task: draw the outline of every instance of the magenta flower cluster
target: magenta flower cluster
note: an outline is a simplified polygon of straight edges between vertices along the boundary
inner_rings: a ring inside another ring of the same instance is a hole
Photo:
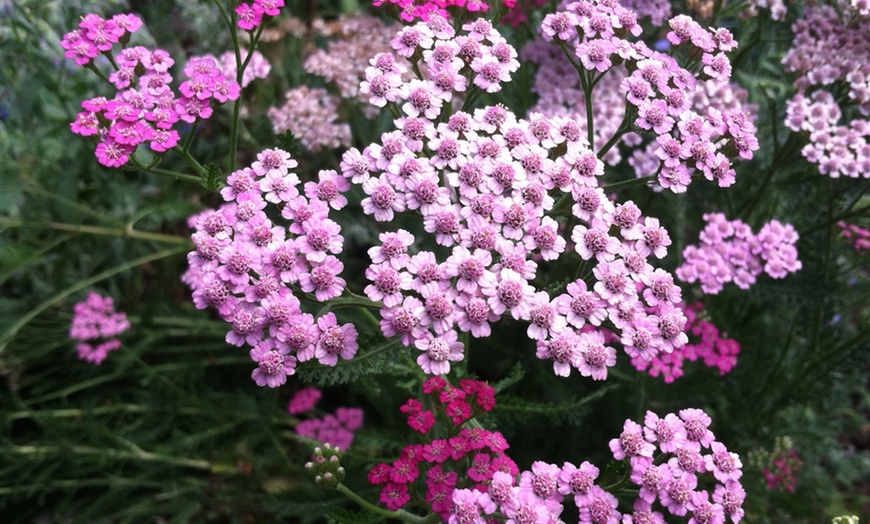
[[[356,430],[363,426],[364,412],[358,408],[338,407],[335,412],[324,416],[307,418],[298,423],[295,430],[298,435],[337,447],[346,451],[352,445]],[[306,388],[298,391],[290,401],[287,410],[289,414],[296,415],[302,414],[313,409],[321,396],[321,392],[316,388]]]
[[[287,408],[288,415],[297,415],[313,409],[323,394],[321,392],[318,388],[312,387],[308,387],[297,391],[288,403]]]
[[[98,365],[106,358],[109,352],[119,349],[122,344],[117,337],[131,327],[125,313],[115,311],[114,302],[111,297],[104,297],[94,292],[90,292],[84,300],[75,304],[73,308],[73,316],[69,331],[69,338],[78,341],[76,348],[79,359]]]
[[[328,218],[330,208],[341,209],[348,202],[342,194],[351,185],[334,171],[320,171],[318,180],[304,183],[302,195],[299,190],[300,181],[293,169],[298,165],[286,151],[270,148],[258,154],[251,166],[231,173],[221,194],[226,202],[217,210],[208,210],[190,219],[190,226],[196,230],[192,237],[196,249],[188,255],[189,268],[181,279],[192,288],[194,305],[200,309],[213,307],[232,327],[225,339],[234,346],[251,346],[250,357],[258,364],[251,377],[261,386],[277,387],[295,372],[296,363],[314,359],[324,365],[334,366],[340,358],[349,360],[358,350],[356,329],[350,324],[339,324],[333,312],[316,317],[302,311],[299,298],[321,302],[339,296],[345,288],[345,280],[339,276],[344,264],[335,256],[344,249],[340,226]],[[277,225],[267,216],[266,207],[271,206],[289,225]]]
[[[453,495],[457,487],[472,485],[485,490],[488,483],[499,473],[517,475],[517,465],[503,452],[510,446],[499,432],[463,426],[465,422],[483,412],[490,411],[495,405],[494,391],[486,383],[473,380],[461,380],[458,387],[450,385],[442,377],[432,377],[423,384],[423,391],[428,397],[426,402],[433,409],[426,409],[418,399],[410,399],[399,409],[408,416],[408,425],[424,436],[425,444],[409,444],[402,451],[399,458],[391,463],[379,463],[367,474],[370,484],[382,486],[380,500],[390,511],[404,507],[412,500],[439,515],[446,521],[450,518],[454,504]]]
[[[794,131],[809,134],[809,142],[801,151],[808,161],[817,165],[820,173],[835,177],[870,178],[870,69],[870,43],[866,37],[870,32],[870,17],[847,11],[842,14],[830,5],[813,5],[806,8],[803,16],[792,27],[795,36],[792,48],[783,60],[786,71],[799,73],[795,82],[796,94],[787,103],[786,125]],[[832,86],[843,82],[848,90],[846,99],[836,100]],[[852,105],[857,111],[850,111]]]
[[[642,41],[630,41],[629,35],[636,37],[643,31],[634,12],[613,1],[581,1],[568,4],[565,11],[547,15],[541,27],[544,39],[557,41],[575,62],[575,66],[591,75],[586,83],[593,84],[594,75],[602,75],[618,64],[625,64],[630,72],[620,86],[634,112],[633,127],[639,131],[654,134],[655,153],[660,162],[656,173],[659,185],[678,193],[684,191],[691,181],[691,175],[697,172],[722,187],[730,186],[734,181],[735,173],[731,163],[732,158],[751,159],[758,146],[755,127],[748,115],[742,112],[709,108],[703,113],[697,113],[691,105],[700,79],[711,78],[725,83],[731,76],[731,64],[725,53],[738,46],[728,29],[707,30],[686,14],[670,18],[667,39],[672,46],[687,46],[690,55],[699,55],[699,60],[685,68],[669,55],[651,49]]]
[[[684,262],[676,271],[677,278],[688,283],[700,282],[702,293],[717,294],[725,284],[732,281],[742,289],[748,289],[762,272],[774,278],[783,278],[789,273],[797,271],[802,267],[795,245],[799,235],[790,224],[783,224],[775,219],[764,225],[757,234],[753,234],[750,226],[737,219],[729,221],[722,213],[702,215],[707,224],[700,234],[700,244],[687,246],[683,253]]]
[[[690,517],[689,523],[707,523],[724,524],[727,518],[736,523],[743,519],[745,492],[739,481],[742,475],[742,464],[737,454],[728,451],[709,429],[710,417],[701,409],[686,409],[661,417],[650,411],[646,412],[643,425],[627,419],[621,436],[610,441],[610,448],[615,460],[627,460],[630,467],[630,481],[639,491],[630,511],[619,511],[619,499],[596,483],[600,470],[587,461],[578,466],[566,461],[562,467],[540,461],[533,463],[531,470],[522,472],[518,482],[515,475],[496,471],[486,488],[456,489],[453,493],[453,508],[448,524],[470,523],[481,524],[495,520],[512,524],[558,522],[566,499],[572,499],[579,511],[579,522],[584,524],[665,523],[665,514]],[[712,490],[704,489],[712,481]]]
[[[269,19],[280,14],[280,10],[285,4],[284,0],[253,0],[253,3],[241,2],[235,9],[235,13],[238,27],[246,31],[252,31],[256,29]]]
[[[850,244],[857,253],[864,254],[870,252],[870,230],[862,227],[856,224],[850,224],[840,220],[837,224],[840,229],[840,233],[843,239]]]
[[[795,492],[797,481],[797,473],[803,468],[803,462],[799,457],[794,448],[790,448],[775,451],[769,460],[769,465],[762,469],[762,475],[766,483],[768,490],[787,491],[791,493]]]
[[[98,67],[91,61],[102,53],[113,69],[106,79],[117,91],[114,98],[97,97],[81,102],[82,110],[70,127],[73,132],[82,136],[94,136],[98,142],[95,154],[101,164],[108,167],[120,167],[127,164],[139,145],[147,142],[152,151],[161,154],[177,145],[181,137],[176,129],[181,123],[193,124],[211,116],[214,106],[237,99],[240,93],[240,86],[221,72],[216,61],[211,58],[191,59],[183,69],[187,79],[179,85],[180,96],[176,96],[170,85],[173,79],[169,71],[174,62],[168,52],[160,49],[150,50],[142,46],[126,47],[130,34],[141,28],[142,22],[133,15],[117,15],[108,21],[91,13],[83,18],[78,29],[66,34],[61,43],[67,57],[74,58],[77,64],[94,68]],[[115,43],[121,43],[122,49],[115,57],[112,52]]]
[[[528,336],[537,342],[538,358],[553,359],[555,373],[568,377],[571,367],[598,380],[606,378],[608,368],[616,363],[616,349],[605,344],[605,334],[597,329],[608,317],[620,332],[630,356],[641,354],[646,358],[685,344],[684,316],[676,306],[682,297],[670,274],[652,268],[647,259],[664,257],[671,240],[656,218],[644,217],[632,201],[614,206],[597,183],[605,168],[586,143],[575,120],[535,115],[523,121],[501,106],[442,114],[454,91],[464,91],[465,78],[455,72],[481,65],[474,81],[480,89],[495,90],[487,82],[498,81],[503,67],[512,68],[515,53],[483,19],[464,25],[467,36],[457,36],[431,19],[403,29],[393,44],[401,56],[422,57],[429,75],[403,84],[401,73],[405,67],[394,54],[377,55],[362,90],[372,93],[374,104],[393,104],[405,114],[395,122],[399,129],[382,135],[380,143],[345,153],[341,165],[342,174],[363,188],[363,211],[379,222],[391,222],[398,212],[411,211],[421,215],[424,230],[450,253],[442,260],[431,250],[412,251],[419,238],[403,229],[381,234],[381,245],[371,249],[366,296],[381,303],[381,330],[386,337],[400,336],[403,344],[423,351],[417,361],[427,373],[448,373],[451,361],[463,359],[457,330],[477,338],[490,336],[492,324],[504,315],[529,322]],[[572,251],[592,265],[593,284],[579,278],[554,297],[532,286],[540,261],[554,261]],[[574,250],[570,250],[556,212],[570,209],[577,224],[569,231]]]
[[[686,330],[691,335],[689,343],[669,353],[661,353],[648,361],[637,356],[631,360],[632,365],[639,371],[647,371],[649,375],[656,377],[661,376],[666,383],[670,383],[684,375],[683,367],[685,362],[702,361],[705,366],[717,369],[721,376],[729,372],[737,365],[737,356],[740,351],[740,345],[737,341],[728,338],[711,322],[703,317],[703,306],[700,301],[681,308],[687,316]]]

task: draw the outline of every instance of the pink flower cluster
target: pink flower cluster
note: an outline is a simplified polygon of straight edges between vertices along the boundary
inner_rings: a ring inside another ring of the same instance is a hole
[[[199,309],[214,307],[224,320],[233,325],[225,340],[234,346],[251,346],[250,356],[258,365],[251,377],[261,386],[277,387],[295,372],[296,363],[316,359],[323,365],[334,366],[340,358],[349,360],[358,350],[356,329],[350,324],[340,325],[332,311],[317,318],[302,311],[299,296],[311,301],[325,301],[340,295],[346,286],[340,275],[344,264],[335,256],[344,249],[340,226],[328,218],[330,208],[341,209],[347,202],[343,194],[351,185],[334,171],[320,171],[318,180],[305,183],[300,195],[298,175],[290,170],[298,165],[286,151],[270,148],[258,154],[251,166],[231,173],[221,194],[226,202],[217,210],[209,210],[190,218],[195,250],[188,255],[189,268],[181,279],[192,288],[194,305]],[[268,205],[290,223],[286,226],[274,224],[265,212]]]
[[[271,17],[276,16],[280,14],[280,10],[285,4],[284,0],[253,0],[254,3],[242,2],[236,7],[235,11],[238,27],[246,31],[252,31],[260,26]]]
[[[412,499],[417,503],[424,500],[426,508],[438,514],[445,520],[451,517],[454,490],[458,484],[472,484],[485,491],[487,484],[499,473],[514,476],[518,471],[517,465],[503,453],[509,446],[500,433],[478,428],[462,427],[465,422],[483,412],[491,410],[495,404],[494,391],[485,383],[473,380],[461,380],[458,388],[450,385],[442,378],[434,377],[424,382],[423,389],[433,409],[425,409],[420,401],[411,398],[399,409],[408,416],[408,425],[424,436],[425,444],[410,444],[402,450],[399,458],[391,463],[379,463],[367,474],[370,484],[382,486],[380,500],[390,511],[405,507]],[[444,431],[439,433],[432,427],[440,420]],[[447,438],[434,438],[438,434],[447,434]]]
[[[484,13],[490,8],[484,0],[373,0],[372,5],[378,7],[386,3],[395,5],[399,10],[399,19],[410,23],[416,20],[428,21],[431,16],[436,15],[448,18],[451,11],[474,13]],[[512,9],[516,4],[516,0],[496,0],[502,2],[508,9]]]
[[[682,308],[687,318],[686,331],[692,335],[689,343],[670,353],[662,353],[648,361],[638,357],[633,358],[631,362],[638,371],[647,371],[653,377],[661,376],[666,383],[671,383],[684,374],[683,369],[684,362],[701,360],[707,367],[717,368],[720,375],[724,375],[733,369],[737,363],[737,356],[740,351],[740,345],[737,341],[725,337],[715,325],[702,317],[703,306],[700,301]]]
[[[578,467],[568,461],[561,467],[540,461],[533,463],[531,471],[523,471],[517,483],[515,475],[496,471],[487,486],[453,490],[453,508],[448,524],[469,523],[481,524],[504,519],[510,524],[558,522],[566,498],[572,498],[579,511],[579,522],[584,524],[651,523],[665,523],[665,511],[672,515],[690,517],[689,523],[709,523],[724,524],[726,517],[736,524],[743,518],[745,493],[739,481],[742,475],[740,458],[715,439],[708,427],[711,420],[701,409],[683,409],[679,415],[671,414],[661,417],[648,410],[642,425],[626,419],[622,434],[609,442],[615,460],[627,459],[630,465],[630,480],[639,490],[631,510],[623,513],[616,497],[595,483],[600,469],[585,461]],[[709,482],[711,476],[715,480],[712,490],[702,489],[701,482]]]
[[[320,390],[314,387],[298,390],[288,403],[287,410],[288,414],[297,415],[313,409],[321,397],[322,395]]]
[[[337,447],[343,450],[349,449],[354,439],[354,432],[362,426],[364,417],[363,411],[357,408],[338,407],[334,414],[328,414],[319,418],[308,418],[298,423],[294,431],[301,436]],[[306,388],[297,392],[288,404],[288,413],[296,415],[301,414],[314,408],[321,395],[320,391],[316,388]]]
[[[244,71],[241,82],[241,88],[245,87],[255,80],[267,78],[271,70],[271,65],[262,53],[257,50],[254,50],[249,62]],[[236,79],[238,68],[236,61],[235,54],[231,51],[226,51],[218,57],[207,55],[199,58],[215,58],[219,68],[224,77],[231,79]],[[240,48],[240,58],[243,64],[246,59],[247,61],[250,51],[244,48]]]
[[[312,88],[302,85],[291,89],[285,93],[285,99],[282,106],[269,108],[267,114],[275,134],[281,134],[288,131],[307,149],[312,152],[318,152],[324,148],[349,147],[352,141],[350,125],[346,122],[339,122],[338,98],[323,88]]]
[[[870,17],[854,16],[850,13],[840,14],[834,7],[820,4],[807,7],[802,18],[792,26],[795,36],[792,48],[783,60],[786,70],[800,74],[794,84],[797,92],[787,104],[786,126],[794,131],[809,134],[809,142],[802,150],[803,156],[810,162],[818,165],[820,173],[836,178],[843,176],[855,178],[870,178],[870,60]],[[843,82],[848,90],[848,103],[838,103],[829,86]]]
[[[93,364],[99,365],[107,356],[109,352],[119,349],[122,344],[117,337],[131,326],[124,312],[115,312],[113,299],[109,297],[103,297],[94,292],[90,292],[84,300],[75,304],[73,308],[74,313],[69,332],[69,337],[79,342],[76,346],[78,358]]]
[[[84,136],[94,136],[99,142],[94,153],[101,164],[108,167],[120,167],[126,164],[139,145],[148,142],[153,152],[162,153],[176,146],[180,138],[178,131],[174,128],[179,122],[192,123],[211,117],[214,106],[239,98],[240,87],[234,80],[226,77],[212,58],[191,59],[183,69],[187,79],[179,85],[180,96],[176,96],[170,85],[173,79],[169,71],[174,61],[166,51],[159,49],[152,51],[142,46],[125,47],[129,34],[141,27],[141,21],[133,15],[117,15],[108,21],[92,14],[84,17],[77,30],[66,34],[61,43],[68,56],[75,55],[77,64],[97,67],[90,62],[100,52],[108,58],[113,70],[107,77],[117,92],[114,98],[97,97],[81,102],[82,110],[70,125],[72,132]],[[112,55],[113,44],[120,42],[124,47],[116,57]]]
[[[402,63],[392,54],[377,55],[362,89],[371,93],[375,104],[395,103],[405,114],[395,122],[399,130],[382,134],[380,143],[345,153],[341,165],[342,174],[363,188],[363,211],[381,222],[391,222],[398,212],[411,211],[421,215],[424,230],[450,251],[443,261],[427,249],[411,254],[417,238],[405,229],[381,234],[380,245],[368,250],[373,263],[365,273],[371,283],[364,291],[371,300],[382,302],[381,329],[386,337],[400,336],[403,344],[423,351],[417,361],[427,373],[448,373],[449,362],[463,358],[457,330],[478,338],[491,334],[491,324],[504,315],[529,322],[528,336],[537,342],[538,357],[553,360],[555,373],[567,377],[572,367],[597,380],[607,378],[607,368],[616,364],[616,349],[605,345],[605,334],[596,329],[607,317],[616,326],[630,356],[641,354],[647,359],[685,344],[684,316],[676,306],[682,296],[670,273],[653,269],[646,259],[664,257],[671,240],[657,219],[645,217],[632,201],[614,206],[597,183],[605,168],[587,145],[575,120],[531,115],[528,121],[519,119],[502,106],[443,114],[444,106],[466,81],[454,72],[480,62],[483,76],[514,61],[515,54],[484,19],[465,24],[468,36],[455,37],[431,19],[403,29],[394,42],[400,55],[422,54],[430,79],[401,82]],[[532,286],[539,260],[554,261],[572,251],[593,264],[593,283],[578,279],[554,297]],[[569,251],[560,223],[547,213],[556,210],[556,196],[580,223],[570,231],[574,249]],[[493,44],[489,52],[479,51],[486,40]],[[654,308],[650,315],[644,305]]]
[[[341,17],[333,22],[322,22],[314,24],[317,37],[328,39],[325,48],[313,49],[304,61],[303,66],[307,72],[317,75],[334,84],[343,99],[358,99],[365,103],[368,99],[360,94],[360,84],[365,78],[365,71],[372,56],[391,50],[390,42],[395,36],[396,28],[388,26],[379,18],[372,16],[358,16]],[[378,109],[364,103],[364,111],[370,117],[376,116]]]
[[[770,457],[769,465],[762,470],[762,474],[769,490],[786,491],[794,494],[797,481],[797,473],[803,468],[803,462],[799,457],[793,448],[780,450]]]
[[[630,41],[627,36],[640,36],[642,29],[637,22],[637,14],[613,1],[582,0],[568,5],[565,11],[547,15],[541,27],[542,36],[547,40],[556,40],[562,46],[571,46],[579,66],[593,75],[602,75],[621,62],[629,66],[630,74],[619,85],[630,105],[636,110],[635,129],[654,134],[654,153],[659,160],[657,176],[660,185],[677,193],[685,191],[695,171],[722,187],[731,186],[735,175],[730,159],[737,157],[748,160],[759,147],[753,122],[746,113],[708,108],[702,113],[696,112],[691,103],[698,87],[698,79],[711,78],[725,83],[730,77],[731,69],[730,62],[725,53],[738,46],[728,29],[707,30],[686,14],[670,18],[667,38],[672,46],[686,45],[690,54],[697,54],[701,58],[691,70],[683,67],[671,56],[651,49],[642,41]]]
[[[839,221],[837,224],[840,229],[841,235],[847,242],[851,244],[855,251],[860,254],[865,254],[870,252],[870,230],[861,227],[856,224],[849,224],[843,221]]]
[[[773,278],[783,278],[789,273],[797,271],[802,267],[795,245],[799,237],[793,226],[773,220],[764,225],[757,234],[753,234],[750,226],[737,219],[729,221],[722,213],[702,215],[707,223],[700,235],[701,245],[686,247],[683,253],[684,262],[676,271],[677,277],[684,282],[693,283],[700,280],[702,293],[717,294],[726,283],[733,281],[742,289],[748,289],[763,271]]]
[[[94,13],[90,13],[82,17],[79,28],[64,35],[59,45],[65,50],[65,58],[74,60],[77,65],[85,66],[102,53],[109,53],[115,44],[129,42],[130,35],[142,27],[143,23],[135,14],[119,14],[107,20]]]

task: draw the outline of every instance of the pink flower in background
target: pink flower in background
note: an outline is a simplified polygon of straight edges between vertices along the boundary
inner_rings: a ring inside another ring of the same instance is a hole
[[[321,398],[322,394],[319,389],[312,387],[308,387],[297,391],[288,403],[287,412],[292,415],[297,415],[313,409],[319,399]]]
[[[105,297],[91,291],[84,300],[75,304],[73,308],[73,317],[69,331],[70,338],[79,342],[76,346],[78,357],[83,360],[98,365],[107,357],[108,353],[121,347],[121,342],[116,338],[131,327],[125,313],[115,311],[113,298]]]

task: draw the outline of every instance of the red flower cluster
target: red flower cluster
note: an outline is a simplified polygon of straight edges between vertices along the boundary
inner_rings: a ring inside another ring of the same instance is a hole
[[[390,510],[396,510],[406,505],[412,498],[425,501],[427,507],[447,520],[450,514],[454,489],[471,488],[485,491],[493,475],[500,470],[514,476],[518,473],[517,465],[503,453],[509,446],[501,433],[478,428],[460,427],[479,413],[490,411],[495,405],[494,389],[486,383],[473,380],[461,380],[458,387],[449,385],[442,377],[434,377],[423,383],[423,391],[429,397],[425,402],[432,405],[432,409],[424,409],[423,402],[411,398],[399,409],[408,416],[408,425],[427,439],[425,444],[410,444],[403,449],[399,458],[391,463],[378,463],[368,474],[369,483],[383,486],[380,499]],[[439,419],[443,424],[435,426]]]

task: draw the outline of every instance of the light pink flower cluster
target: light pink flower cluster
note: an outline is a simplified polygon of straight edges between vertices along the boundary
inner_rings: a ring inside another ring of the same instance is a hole
[[[745,492],[739,481],[742,475],[740,458],[715,439],[708,427],[711,420],[701,409],[683,409],[676,415],[671,413],[662,418],[648,410],[642,425],[627,419],[622,434],[609,442],[615,460],[628,460],[630,467],[630,480],[639,490],[631,509],[620,511],[618,498],[595,483],[600,469],[586,461],[578,467],[567,461],[562,467],[540,461],[533,463],[531,470],[522,472],[518,482],[514,475],[496,472],[485,488],[453,490],[454,511],[447,522],[483,524],[495,520],[513,524],[559,522],[566,498],[572,499],[579,512],[579,524],[664,523],[665,514],[690,517],[689,523],[710,523],[723,524],[728,517],[735,523],[743,519]]]
[[[235,13],[238,27],[246,31],[252,31],[262,25],[265,21],[280,14],[280,8],[284,7],[284,0],[253,0],[253,3],[241,2],[235,9]]]
[[[431,16],[436,15],[447,18],[451,11],[474,13],[482,13],[488,11],[489,5],[483,0],[373,0],[372,5],[378,7],[387,4],[395,5],[399,10],[398,16],[402,21],[413,22],[417,20],[428,21]],[[495,0],[502,2],[509,10],[516,5],[516,0]]]
[[[329,209],[341,209],[347,202],[343,194],[351,185],[334,171],[320,171],[318,180],[305,183],[300,194],[300,178],[291,170],[298,165],[287,152],[277,149],[262,151],[251,166],[233,172],[227,179],[228,186],[220,191],[226,203],[217,210],[209,210],[190,218],[190,226],[197,231],[191,236],[196,249],[188,255],[189,268],[181,279],[193,289],[193,301],[198,309],[215,308],[232,327],[226,338],[231,345],[252,347],[250,354],[257,366],[251,377],[261,386],[277,387],[295,372],[296,363],[316,359],[323,365],[334,366],[338,359],[350,359],[357,351],[357,330],[350,324],[340,325],[332,311],[317,318],[302,311],[299,296],[306,300],[325,301],[340,295],[346,286],[340,275],[344,264],[335,256],[344,249],[340,226],[329,218]],[[274,224],[266,212],[267,206],[274,206],[276,213],[287,220],[288,226]]]
[[[379,18],[371,16],[349,16],[330,22],[320,21],[313,24],[318,36],[328,39],[325,47],[312,50],[303,63],[305,70],[335,84],[341,97],[347,99],[360,98],[360,84],[365,78],[365,71],[372,56],[391,50],[390,42],[395,35],[395,28],[388,26]]]
[[[455,514],[462,511],[462,503],[457,503],[454,496],[456,486],[474,485],[485,492],[486,486],[499,473],[513,477],[519,472],[516,464],[504,453],[509,447],[501,433],[480,428],[462,427],[465,422],[483,412],[490,411],[495,405],[494,391],[485,383],[473,380],[461,380],[458,387],[448,384],[442,377],[432,377],[424,383],[423,390],[432,409],[425,409],[418,399],[410,399],[399,409],[408,416],[408,424],[424,438],[424,444],[410,444],[403,449],[398,459],[390,463],[379,463],[367,474],[370,484],[382,486],[380,500],[389,510],[396,510],[406,506],[411,500],[451,522]],[[436,438],[445,434],[447,438]]]
[[[766,10],[770,12],[771,19],[775,21],[783,21],[787,14],[788,9],[784,0],[749,0],[745,9],[741,14],[742,17],[755,17],[759,16],[760,10]],[[792,4],[792,0],[788,1]]]
[[[427,373],[448,373],[449,362],[463,358],[457,330],[478,338],[490,336],[491,324],[506,315],[529,323],[528,336],[537,342],[538,358],[553,360],[555,373],[568,377],[571,368],[601,381],[616,361],[616,349],[606,345],[605,332],[597,329],[606,318],[618,329],[628,355],[647,358],[685,344],[684,316],[677,306],[682,295],[668,272],[653,269],[646,259],[664,257],[671,240],[656,218],[644,217],[632,201],[614,206],[597,183],[605,168],[588,147],[575,121],[533,114],[523,121],[500,105],[479,109],[472,114],[443,110],[455,91],[464,90],[464,77],[455,74],[461,67],[482,60],[499,69],[514,53],[483,19],[465,24],[470,36],[454,38],[446,29],[442,40],[427,23],[404,28],[395,41],[397,50],[411,56],[420,51],[407,43],[420,42],[430,79],[401,82],[402,63],[392,54],[377,55],[363,89],[373,94],[373,103],[398,105],[405,114],[395,122],[399,130],[382,134],[381,142],[343,155],[342,174],[363,188],[363,211],[381,222],[391,222],[398,212],[411,211],[421,215],[424,230],[450,252],[440,261],[433,250],[411,251],[418,238],[404,229],[381,234],[381,245],[369,250],[373,265],[365,273],[371,284],[364,290],[369,299],[382,302],[381,329],[386,337],[400,336],[403,344],[423,351],[417,361]],[[539,260],[554,261],[573,252],[592,264],[592,282],[579,279],[569,284],[566,292],[553,296],[532,286]],[[574,250],[569,250],[559,222],[547,213],[555,210],[556,196],[580,223],[570,231]],[[484,41],[492,42],[492,54],[465,53],[463,49],[478,49]],[[406,42],[409,29],[418,33]]]
[[[722,111],[711,107],[700,113],[694,110],[691,103],[698,87],[698,79],[713,79],[726,83],[731,73],[730,62],[725,53],[738,46],[728,29],[707,30],[687,15],[678,15],[669,21],[671,31],[666,35],[671,46],[686,46],[689,53],[701,57],[691,69],[684,68],[671,56],[651,49],[642,41],[631,41],[628,36],[638,37],[641,32],[636,13],[613,1],[582,0],[568,5],[567,10],[546,16],[541,27],[542,37],[573,48],[575,64],[587,72],[586,85],[594,84],[593,78],[605,74],[616,65],[625,63],[631,73],[621,82],[620,87],[632,109],[634,129],[653,134],[659,165],[655,173],[661,186],[676,192],[683,192],[691,181],[691,176],[695,171],[724,187],[732,185],[735,174],[730,159],[737,157],[748,160],[758,148],[755,126],[747,114],[737,111]]]
[[[345,122],[338,122],[339,114],[338,107],[339,101],[337,97],[328,93],[325,89],[316,87],[312,88],[302,85],[286,91],[284,104],[279,107],[272,107],[266,112],[276,135],[290,131],[303,147],[312,152],[343,146],[350,146],[352,141],[350,125]]]
[[[360,86],[360,92],[369,96],[370,103],[381,108],[388,103],[396,104],[407,117],[435,120],[441,113],[443,107],[446,112],[454,100],[454,94],[463,93],[470,89],[481,90],[491,93],[501,91],[501,84],[510,80],[511,74],[519,68],[516,52],[486,19],[478,19],[462,25],[462,34],[458,34],[445,18],[435,14],[426,21],[403,27],[390,42],[395,53],[380,53],[373,58],[365,73],[366,77]],[[423,72],[420,77],[406,82],[403,76],[408,70],[422,65]]]
[[[122,344],[117,337],[131,327],[125,313],[115,311],[113,299],[109,297],[103,297],[94,292],[90,292],[84,300],[75,304],[73,308],[74,315],[69,330],[69,337],[79,342],[76,346],[77,353],[79,359],[98,365],[106,358],[109,352],[119,349]]]
[[[792,48],[783,60],[786,70],[800,74],[795,82],[796,94],[787,104],[786,126],[794,131],[809,134],[809,142],[802,150],[803,156],[810,162],[818,165],[820,173],[836,178],[843,176],[858,178],[870,178],[870,60],[870,17],[855,17],[848,14],[841,15],[833,6],[813,5],[806,8],[803,16],[792,27],[795,36]],[[848,103],[837,103],[830,85],[843,82],[848,89]]]
[[[139,145],[147,142],[154,152],[162,153],[177,145],[180,137],[175,127],[180,123],[193,123],[211,117],[214,106],[239,98],[240,87],[234,80],[225,76],[213,58],[191,59],[183,69],[186,79],[178,87],[181,96],[176,96],[170,85],[173,80],[169,70],[175,62],[166,51],[160,49],[150,50],[142,46],[124,47],[116,56],[112,54],[113,45],[119,42],[125,46],[131,32],[139,28],[142,23],[133,15],[119,15],[107,21],[95,15],[88,15],[83,18],[79,29],[66,34],[60,45],[76,56],[76,64],[97,67],[90,62],[97,55],[86,50],[94,46],[109,59],[113,70],[107,78],[117,92],[114,98],[97,97],[81,102],[82,110],[70,126],[73,132],[82,136],[94,136],[98,141],[95,154],[101,164],[108,167],[120,167],[126,164]],[[125,20],[123,27],[115,20]]]
[[[722,213],[702,215],[707,223],[700,235],[701,244],[686,247],[683,253],[684,262],[676,271],[677,277],[684,282],[693,283],[700,280],[702,293],[717,294],[725,284],[732,281],[742,289],[748,289],[762,272],[776,279],[784,278],[788,274],[802,268],[795,245],[799,236],[791,224],[783,224],[776,220],[766,223],[757,234],[753,234],[750,226],[739,220],[728,220]]]
[[[865,254],[870,252],[870,230],[861,227],[856,224],[849,224],[843,221],[839,221],[837,224],[840,229],[841,235],[854,249],[858,254]]]
[[[727,373],[737,365],[737,356],[740,351],[740,345],[737,341],[725,337],[715,325],[702,317],[703,307],[701,302],[682,307],[687,317],[686,331],[691,335],[689,343],[670,353],[662,353],[649,360],[645,360],[639,357],[633,358],[631,362],[639,371],[646,371],[653,377],[661,376],[666,383],[671,383],[684,374],[683,367],[685,361],[693,362],[700,360],[708,367],[717,368],[720,375]]]
[[[262,53],[257,50],[254,50],[249,62],[244,71],[240,85],[243,89],[256,79],[266,79],[271,71],[271,65]],[[219,68],[224,76],[231,79],[236,79],[238,69],[234,52],[228,51],[222,54],[217,58],[207,55],[203,58],[215,58]],[[240,58],[243,64],[248,59],[249,50],[242,48],[240,50]]]
[[[352,445],[356,430],[362,427],[364,418],[363,410],[358,408],[338,407],[334,413],[317,418],[308,418],[299,422],[294,430],[298,435],[337,447],[346,451]],[[297,415],[313,409],[321,395],[319,390],[315,388],[307,388],[297,392],[291,400],[288,406],[288,413]]]
[[[649,17],[651,26],[657,27],[661,26],[665,21],[671,17],[672,11],[671,1],[667,0],[621,0],[622,6],[633,11],[637,14],[637,19],[640,20]]]
[[[538,94],[538,102],[529,110],[551,117],[571,118],[578,123],[585,138],[588,125],[585,94],[578,74],[559,48],[539,38],[525,46],[519,55],[523,60],[532,62],[538,65],[532,90]],[[603,144],[618,132],[626,113],[625,95],[620,87],[621,82],[629,75],[623,66],[615,66],[599,79],[592,92],[593,130],[593,141],[597,144]],[[617,165],[622,159],[619,147],[611,147],[600,159],[609,165]],[[637,133],[629,132],[620,137],[619,143],[631,147],[639,145],[642,139]],[[651,153],[651,167],[647,167],[643,174],[655,172],[660,160]]]

